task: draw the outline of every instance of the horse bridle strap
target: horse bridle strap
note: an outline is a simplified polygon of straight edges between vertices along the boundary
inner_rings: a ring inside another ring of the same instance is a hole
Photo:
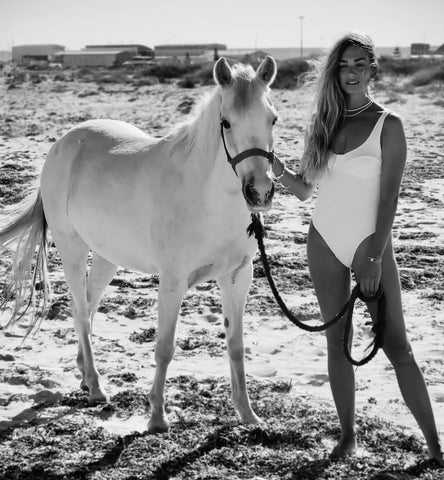
[[[221,121],[221,133],[222,139],[228,162],[230,163],[237,176],[236,165],[246,158],[254,156],[261,156],[267,158],[267,159],[271,165],[274,163],[275,156],[274,155],[274,150],[268,152],[264,150],[259,148],[255,148],[249,149],[239,154],[232,158],[229,153],[226,145],[224,133],[224,127]]]

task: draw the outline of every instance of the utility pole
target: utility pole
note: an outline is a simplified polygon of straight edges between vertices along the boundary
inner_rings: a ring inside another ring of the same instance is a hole
[[[299,16],[300,22],[300,56],[302,59],[303,55],[303,21],[305,17],[303,16]]]

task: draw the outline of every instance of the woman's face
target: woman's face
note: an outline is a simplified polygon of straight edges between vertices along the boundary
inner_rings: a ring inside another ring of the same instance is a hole
[[[367,88],[372,76],[372,67],[367,52],[359,46],[349,46],[343,53],[339,61],[339,83],[342,90],[345,94],[363,93],[367,93]]]

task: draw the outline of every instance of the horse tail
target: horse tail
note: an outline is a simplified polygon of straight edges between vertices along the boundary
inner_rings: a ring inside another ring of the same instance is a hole
[[[47,232],[48,228],[45,216],[40,190],[36,190],[17,206],[9,207],[0,222],[0,250],[10,243],[15,242],[15,256],[9,272],[10,279],[4,285],[4,297],[0,305],[0,309],[5,309],[7,302],[15,299],[13,310],[7,326],[14,324],[21,319],[32,306],[32,315],[26,336],[30,333],[34,328],[47,314],[49,307],[51,291],[47,270],[47,249],[48,245]]]

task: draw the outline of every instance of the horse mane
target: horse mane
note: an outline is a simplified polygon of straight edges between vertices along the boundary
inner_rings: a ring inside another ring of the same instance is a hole
[[[216,87],[212,92],[203,95],[198,105],[194,110],[194,115],[189,119],[176,126],[166,137],[169,143],[168,152],[171,154],[177,152],[180,148],[183,160],[189,157],[191,153],[194,149],[198,149],[206,155],[213,156],[217,149],[219,140],[220,106],[221,102],[220,87]]]
[[[191,156],[192,151],[197,149],[206,156],[214,159],[214,155],[219,145],[220,137],[220,125],[221,87],[217,86],[213,91],[202,96],[201,100],[195,109],[193,117],[180,124],[176,127],[166,136],[166,140],[170,143],[168,149],[168,153],[172,154],[176,152],[180,149],[184,161]],[[246,85],[251,86],[255,78],[255,70],[249,65],[236,64],[231,67],[233,75],[233,83],[236,88],[241,88],[240,92],[245,91]]]

